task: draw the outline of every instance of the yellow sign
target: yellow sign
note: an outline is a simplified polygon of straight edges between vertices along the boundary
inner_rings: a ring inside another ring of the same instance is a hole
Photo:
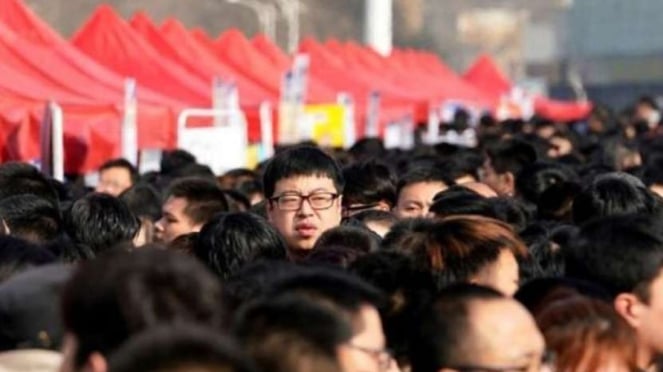
[[[324,104],[319,105],[309,105],[305,106],[304,111],[306,125],[308,126],[307,130],[310,134],[312,139],[318,144],[323,147],[344,147],[345,127],[344,128],[345,113],[345,109],[342,105]]]

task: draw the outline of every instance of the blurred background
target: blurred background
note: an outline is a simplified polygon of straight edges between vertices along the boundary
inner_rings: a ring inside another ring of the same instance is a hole
[[[663,94],[663,71],[660,67],[660,59],[663,52],[663,34],[660,30],[660,16],[663,12],[663,0],[393,0],[393,46],[423,48],[434,51],[458,72],[463,72],[480,53],[490,53],[511,79],[536,91],[546,92],[557,98],[575,98],[584,92],[594,101],[620,108],[632,102],[634,97],[646,93],[657,95]],[[264,30],[265,22],[260,20],[260,3],[273,8],[280,0],[121,0],[100,1],[79,0],[26,0],[27,4],[57,30],[70,37],[100,3],[108,3],[126,17],[139,10],[144,10],[159,22],[172,15],[190,27],[200,26],[213,36],[231,27],[240,28],[248,37]],[[298,2],[298,18],[301,37],[312,36],[320,40],[332,38],[363,40],[366,8],[364,0],[289,0]],[[273,23],[276,41],[287,51],[291,18],[281,17],[278,12]]]

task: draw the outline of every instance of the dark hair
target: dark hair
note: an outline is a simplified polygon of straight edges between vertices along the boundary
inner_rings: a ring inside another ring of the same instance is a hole
[[[65,214],[65,229],[74,242],[87,252],[86,258],[92,258],[104,251],[108,250],[121,243],[131,242],[136,235],[140,227],[140,223],[137,217],[133,215],[125,203],[118,199],[109,195],[93,193],[75,202]]]
[[[429,305],[436,291],[435,284],[429,272],[420,269],[411,258],[398,252],[380,251],[358,258],[350,267],[350,271],[380,289],[387,297],[386,305],[381,309],[381,315],[387,340],[387,345],[400,365],[408,365],[410,347],[416,347],[416,341],[412,339],[412,326],[419,318],[425,307]]]
[[[403,252],[408,247],[412,246],[411,242],[417,240],[423,239],[431,228],[435,226],[436,222],[434,220],[421,218],[414,219],[408,219],[402,220],[393,225],[391,229],[382,240],[382,248],[386,250],[391,250]]]
[[[351,217],[352,220],[355,220],[361,223],[365,226],[369,223],[373,222],[380,223],[385,223],[391,225],[395,224],[399,220],[396,216],[390,212],[381,210],[366,210],[356,214]]]
[[[361,253],[370,253],[378,250],[380,245],[381,240],[379,236],[373,232],[362,227],[344,226],[338,226],[324,232],[318,239],[315,244],[313,250],[322,250],[328,247],[335,246],[341,246],[353,249]]]
[[[55,262],[55,256],[47,250],[23,240],[9,236],[0,236],[0,282],[4,281],[16,274],[26,270],[32,267],[39,266]]]
[[[193,253],[212,271],[224,279],[239,272],[243,267],[252,262],[263,259],[282,260],[286,258],[286,244],[275,229],[265,219],[249,213],[220,213],[201,228]]]
[[[348,206],[355,204],[368,205],[380,202],[385,202],[392,208],[396,203],[396,180],[394,175],[390,168],[384,164],[374,160],[366,162],[353,164],[343,169],[343,177],[347,181],[343,192],[343,205]]]
[[[124,201],[134,215],[140,218],[147,218],[154,222],[161,218],[161,197],[158,191],[153,187],[145,183],[138,183],[123,192],[119,197],[123,201]]]
[[[644,167],[643,181],[647,187],[651,186],[655,184],[663,184],[663,152],[660,150],[647,155]]]
[[[655,205],[655,200],[651,193],[645,188],[641,181],[630,175],[623,173],[610,173],[602,175],[596,177],[593,182],[589,185],[574,199],[573,208],[573,219],[576,224],[581,224],[595,218],[608,216],[645,213],[650,213],[654,211]]]
[[[572,236],[575,232],[574,228],[570,226],[539,223],[529,226],[519,234],[528,248],[529,254],[529,259],[523,261],[520,266],[521,280],[524,283],[535,278],[556,277],[563,277],[565,272],[564,265],[564,255],[562,249],[563,244],[566,240],[567,236]]]
[[[454,365],[462,353],[460,349],[465,342],[472,342],[467,339],[471,336],[472,328],[470,317],[470,310],[473,303],[479,301],[495,301],[505,299],[502,295],[491,289],[468,284],[460,284],[442,290],[429,310],[424,313],[416,326],[414,342],[416,346],[410,349],[410,359],[412,367],[412,372],[436,372],[445,366]]]
[[[543,193],[549,188],[554,185],[569,181],[574,181],[576,177],[571,170],[560,164],[547,162],[536,162],[526,166],[516,175],[516,191],[518,195],[527,201],[535,204],[539,202]]]
[[[173,251],[189,255],[193,255],[194,253],[195,247],[198,242],[199,232],[193,232],[186,234],[180,235],[167,244],[167,249]]]
[[[343,193],[345,182],[341,171],[335,160],[318,148],[306,146],[302,146],[289,149],[277,154],[268,164],[264,170],[263,181],[264,194],[266,198],[272,197],[275,189],[276,183],[283,179],[296,176],[308,176],[327,177],[332,180],[338,193]]]
[[[383,143],[381,139],[377,138],[363,138],[354,143],[348,151],[353,158],[358,161],[362,161],[370,159],[375,158],[379,159],[383,157],[386,151]]]
[[[0,200],[10,196],[24,194],[32,194],[42,198],[51,202],[54,206],[58,207],[59,203],[58,197],[54,188],[45,176],[34,167],[25,163],[10,162],[0,165]]]
[[[190,178],[194,177],[208,180],[212,182],[216,182],[217,181],[213,171],[209,166],[203,164],[193,163],[189,163],[171,171],[168,175],[174,179],[186,178]]]
[[[533,146],[526,142],[516,139],[496,142],[493,146],[486,149],[487,154],[495,171],[500,174],[510,172],[515,176],[526,166],[533,163],[537,160],[537,153]]]
[[[534,279],[523,285],[514,296],[530,313],[537,314],[548,306],[550,302],[558,299],[562,296],[570,295],[587,297],[603,301],[607,303],[611,302],[611,296],[604,288],[597,284],[587,281],[570,278],[560,277],[554,278],[540,278]]]
[[[213,329],[219,329],[222,319],[221,288],[216,278],[194,259],[170,251],[145,248],[137,251],[108,254],[82,264],[66,285],[63,295],[62,310],[65,329],[76,337],[79,344],[74,363],[79,367],[84,365],[89,355],[95,351],[107,356],[132,335],[156,325],[183,322],[195,322]]]
[[[341,316],[326,306],[310,301],[298,296],[287,295],[256,302],[242,310],[235,321],[234,332],[241,344],[262,371],[279,372],[339,372],[340,366],[337,357],[337,350],[340,345],[349,341],[353,335],[351,325]]]
[[[133,337],[115,352],[109,361],[108,372],[185,372],[194,369],[200,372],[251,372],[255,370],[247,357],[233,340],[218,333],[194,324],[163,325],[149,329]]]
[[[480,215],[493,218],[499,218],[494,208],[491,200],[487,199],[473,191],[465,187],[458,185],[454,185],[436,195],[429,211],[437,217],[445,217],[455,215]]]
[[[448,186],[454,184],[454,182],[443,169],[442,164],[435,164],[426,166],[422,165],[415,166],[406,172],[399,180],[397,186],[397,199],[404,187],[419,183],[425,183],[438,182],[443,183]]]
[[[212,217],[218,213],[228,211],[228,206],[225,194],[214,182],[204,179],[192,177],[194,178],[183,178],[175,181],[166,193],[166,199],[171,198],[184,198],[187,202],[184,212],[195,224],[203,224],[212,219]]]
[[[129,172],[132,184],[134,184],[138,181],[139,175],[138,171],[135,166],[133,166],[130,162],[123,158],[119,158],[117,159],[113,159],[108,161],[101,165],[99,169],[99,174],[109,169],[114,168],[123,168]]]
[[[180,149],[169,151],[164,152],[161,159],[160,164],[161,174],[169,174],[178,169],[188,164],[191,164],[196,162],[195,156],[188,152]]]
[[[476,150],[460,148],[456,147],[456,150],[444,157],[444,164],[450,178],[454,180],[467,176],[472,176],[475,180],[479,180],[478,170],[482,166],[483,160],[481,155]]]
[[[234,190],[228,190],[224,190],[224,192],[229,209],[230,212],[243,212],[247,211],[251,208],[251,204],[249,200],[245,195],[238,191]]]
[[[663,266],[663,236],[660,222],[657,217],[627,215],[601,218],[592,221],[583,226],[580,232],[567,251],[566,260],[567,276],[587,280],[597,283],[604,287],[614,296],[623,293],[633,292],[646,302],[649,298],[649,285],[657,276]]]
[[[562,182],[551,186],[542,193],[537,204],[537,208],[538,218],[544,220],[550,220],[566,222],[572,222],[572,217],[573,203],[576,196],[581,192],[582,188],[579,183],[571,182]]]
[[[313,301],[329,305],[336,311],[350,319],[358,313],[363,305],[370,305],[380,308],[383,300],[382,294],[374,287],[358,278],[345,272],[318,267],[311,271],[304,271],[275,284],[271,291],[268,295],[276,296],[288,293],[294,293],[305,297]]]
[[[7,225],[11,234],[36,243],[43,243],[54,240],[61,233],[62,221],[60,210],[51,202],[33,194],[20,194],[0,199],[0,217]]]

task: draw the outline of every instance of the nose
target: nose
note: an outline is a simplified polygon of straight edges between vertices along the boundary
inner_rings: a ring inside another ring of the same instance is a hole
[[[156,232],[163,232],[164,230],[163,222],[163,218],[160,219],[154,223],[154,228]]]
[[[304,199],[302,202],[301,206],[297,212],[300,215],[312,215],[314,211],[308,199]]]

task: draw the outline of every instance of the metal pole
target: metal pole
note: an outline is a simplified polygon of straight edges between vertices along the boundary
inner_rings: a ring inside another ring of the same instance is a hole
[[[393,42],[393,0],[365,0],[365,43],[384,56],[391,53]]]
[[[301,5],[299,0],[277,0],[282,14],[286,18],[288,25],[288,53],[295,53],[297,50],[299,45],[300,25],[299,14],[300,16]]]

